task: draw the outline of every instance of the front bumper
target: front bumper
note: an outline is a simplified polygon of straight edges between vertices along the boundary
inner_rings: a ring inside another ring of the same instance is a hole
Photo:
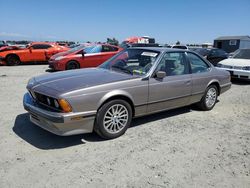
[[[58,62],[59,61],[49,60],[48,64],[49,62],[49,68],[51,68],[53,70],[65,70],[65,68],[63,64]]]
[[[76,134],[89,133],[93,132],[93,129],[96,111],[81,112],[61,113],[49,111],[45,109],[42,108],[37,104],[33,100],[29,93],[25,93],[23,100],[23,103],[24,109],[28,111],[30,115],[30,120],[35,124],[44,129],[57,135],[63,136],[76,135]]]
[[[5,65],[6,64],[5,59],[5,58],[0,56],[0,65]]]
[[[237,69],[231,69],[223,68],[219,68],[227,71],[229,71],[232,78],[236,78],[241,79],[250,80],[250,71]]]

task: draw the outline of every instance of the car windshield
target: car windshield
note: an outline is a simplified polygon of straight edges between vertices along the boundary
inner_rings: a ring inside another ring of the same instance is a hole
[[[67,51],[70,53],[76,52],[85,48],[87,46],[84,44],[73,48]]]
[[[93,45],[87,44],[83,44],[79,46],[78,46],[67,51],[68,54],[80,51],[80,50],[84,50],[84,51],[86,54],[91,53],[96,53],[101,52],[101,45]]]
[[[127,73],[128,74],[145,75],[147,74],[155,62],[158,56],[159,56],[159,52],[157,51],[142,49],[128,49],[119,53],[98,67],[102,68],[107,69],[115,71]]]
[[[239,51],[234,54],[232,58],[243,59],[250,59],[250,49],[240,49]]]

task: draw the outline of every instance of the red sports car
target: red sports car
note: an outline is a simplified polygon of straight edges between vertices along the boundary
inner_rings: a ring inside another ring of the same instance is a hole
[[[33,62],[47,62],[51,56],[57,53],[62,52],[68,50],[68,48],[61,46],[60,47],[57,43],[47,42],[35,42],[31,43],[25,48],[24,49],[16,47],[6,47],[0,51],[0,64],[15,65],[19,65],[20,63]]]
[[[51,57],[49,61],[49,67],[54,70],[64,70],[75,69],[91,67],[96,67],[122,50],[122,48],[115,46],[107,44],[90,44],[86,43],[86,44],[81,45],[65,52],[59,53]]]

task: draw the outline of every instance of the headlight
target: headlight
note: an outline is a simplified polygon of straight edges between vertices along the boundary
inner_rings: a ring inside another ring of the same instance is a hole
[[[57,61],[62,59],[66,57],[63,56],[60,56],[54,59]]]
[[[56,108],[59,108],[59,105],[57,100],[55,98],[54,100],[54,104]]]

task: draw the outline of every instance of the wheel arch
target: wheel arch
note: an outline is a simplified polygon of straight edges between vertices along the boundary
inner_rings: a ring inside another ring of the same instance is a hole
[[[65,65],[65,70],[67,70],[67,67],[70,62],[74,62],[78,64],[80,69],[81,67],[80,63],[76,60],[68,60]]]
[[[6,61],[8,57],[11,56],[15,56],[16,57],[21,61],[20,57],[16,54],[14,53],[9,53],[11,54],[7,54],[5,57],[5,59]]]
[[[212,80],[208,83],[207,87],[212,86],[210,85],[215,85],[217,88],[218,92],[218,96],[219,96],[221,92],[221,88],[218,80]]]
[[[99,102],[98,105],[97,111],[106,103],[113,100],[118,99],[124,100],[125,101],[129,103],[131,107],[132,111],[132,117],[133,117],[135,113],[134,102],[132,96],[128,93],[124,91],[120,90],[115,90],[117,91],[112,91],[104,95]]]

